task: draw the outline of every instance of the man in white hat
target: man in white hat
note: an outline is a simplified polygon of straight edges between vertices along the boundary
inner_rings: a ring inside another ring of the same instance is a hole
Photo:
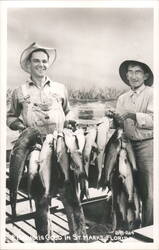
[[[138,169],[137,179],[136,180],[139,192],[140,197],[142,202],[142,227],[147,226],[153,224],[153,91],[152,87],[153,81],[153,74],[150,68],[145,64],[138,61],[128,60],[123,62],[120,66],[119,71],[121,78],[131,89],[125,93],[120,96],[117,102],[116,113],[114,118],[119,125],[124,127],[124,130],[128,138],[131,140],[135,155]]]
[[[45,48],[35,43],[33,43],[23,51],[20,60],[20,64],[23,70],[30,75],[29,79],[18,88],[13,91],[10,108],[7,113],[7,123],[10,128],[14,130],[22,130],[29,126],[38,128],[42,135],[44,136],[49,133],[52,133],[55,129],[59,132],[61,132],[63,128],[65,120],[68,118],[69,108],[68,96],[67,91],[64,85],[60,83],[50,80],[46,75],[48,68],[52,65],[56,58],[56,50],[53,48]]]
[[[23,51],[20,60],[20,64],[23,70],[30,75],[27,81],[19,87],[13,91],[10,108],[7,113],[7,123],[9,127],[13,130],[17,130],[22,131],[27,127],[33,127],[37,128],[40,132],[43,139],[45,138],[47,134],[52,133],[56,130],[60,133],[63,129],[64,125],[75,125],[75,121],[69,119],[70,117],[70,111],[67,91],[64,85],[60,83],[50,80],[46,75],[49,68],[55,60],[56,56],[56,50],[49,48],[45,48],[34,43],[27,48]],[[39,187],[38,194],[34,195],[36,207],[37,215],[39,215],[35,217],[35,221],[37,232],[39,237],[43,236],[44,238],[48,233],[48,199],[44,197],[40,188]],[[45,237],[44,239],[38,238],[39,242],[44,242],[46,241]]]

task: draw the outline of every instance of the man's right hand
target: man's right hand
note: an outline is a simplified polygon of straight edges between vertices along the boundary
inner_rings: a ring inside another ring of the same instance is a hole
[[[19,130],[19,132],[21,132],[26,128],[22,121],[20,119],[16,119],[10,126],[10,129],[15,130]]]

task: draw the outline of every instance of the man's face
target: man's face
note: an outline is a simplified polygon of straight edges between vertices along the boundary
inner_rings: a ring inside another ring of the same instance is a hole
[[[145,74],[141,66],[137,65],[133,66],[134,65],[130,66],[132,65],[128,66],[128,70],[126,75],[129,82],[130,86],[132,89],[136,89],[143,85],[145,80],[148,78],[148,74],[146,72]]]
[[[30,59],[29,64],[30,71],[32,76],[35,77],[40,77],[40,78],[44,77],[47,71],[49,64],[48,65],[49,60],[47,54],[45,52],[41,51],[36,51],[38,52],[33,52],[33,53]]]

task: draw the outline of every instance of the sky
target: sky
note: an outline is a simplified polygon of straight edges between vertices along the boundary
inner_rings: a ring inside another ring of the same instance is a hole
[[[153,9],[149,8],[54,8],[9,8],[7,15],[7,69],[8,83],[7,87],[12,89],[22,84],[27,79],[29,75],[22,70],[19,63],[21,52],[33,42],[48,47],[53,47],[57,49],[57,58],[54,64],[50,68],[48,74],[51,79],[73,87],[77,89],[81,88],[101,87],[108,87],[125,88],[125,84],[121,80],[118,72],[121,62],[128,59],[133,59],[143,61],[153,68]]]

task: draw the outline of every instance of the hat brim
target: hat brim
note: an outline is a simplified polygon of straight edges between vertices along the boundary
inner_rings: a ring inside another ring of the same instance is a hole
[[[119,69],[119,73],[121,78],[126,84],[130,86],[129,82],[126,75],[127,75],[127,71],[128,67],[130,64],[135,65],[133,64],[140,65],[146,74],[147,73],[148,73],[148,77],[145,81],[144,84],[147,86],[152,86],[153,84],[153,78],[154,80],[153,74],[151,70],[147,64],[146,66],[146,64],[139,61],[131,60],[127,60],[125,61],[120,65]]]
[[[56,58],[56,49],[54,48],[49,48],[41,46],[35,43],[32,43],[31,45],[22,52],[20,59],[20,63],[21,67],[25,72],[30,73],[31,73],[29,68],[28,65],[28,60],[29,56],[32,52],[38,50],[36,49],[41,49],[46,51],[48,53],[49,57],[49,67],[55,62]]]

